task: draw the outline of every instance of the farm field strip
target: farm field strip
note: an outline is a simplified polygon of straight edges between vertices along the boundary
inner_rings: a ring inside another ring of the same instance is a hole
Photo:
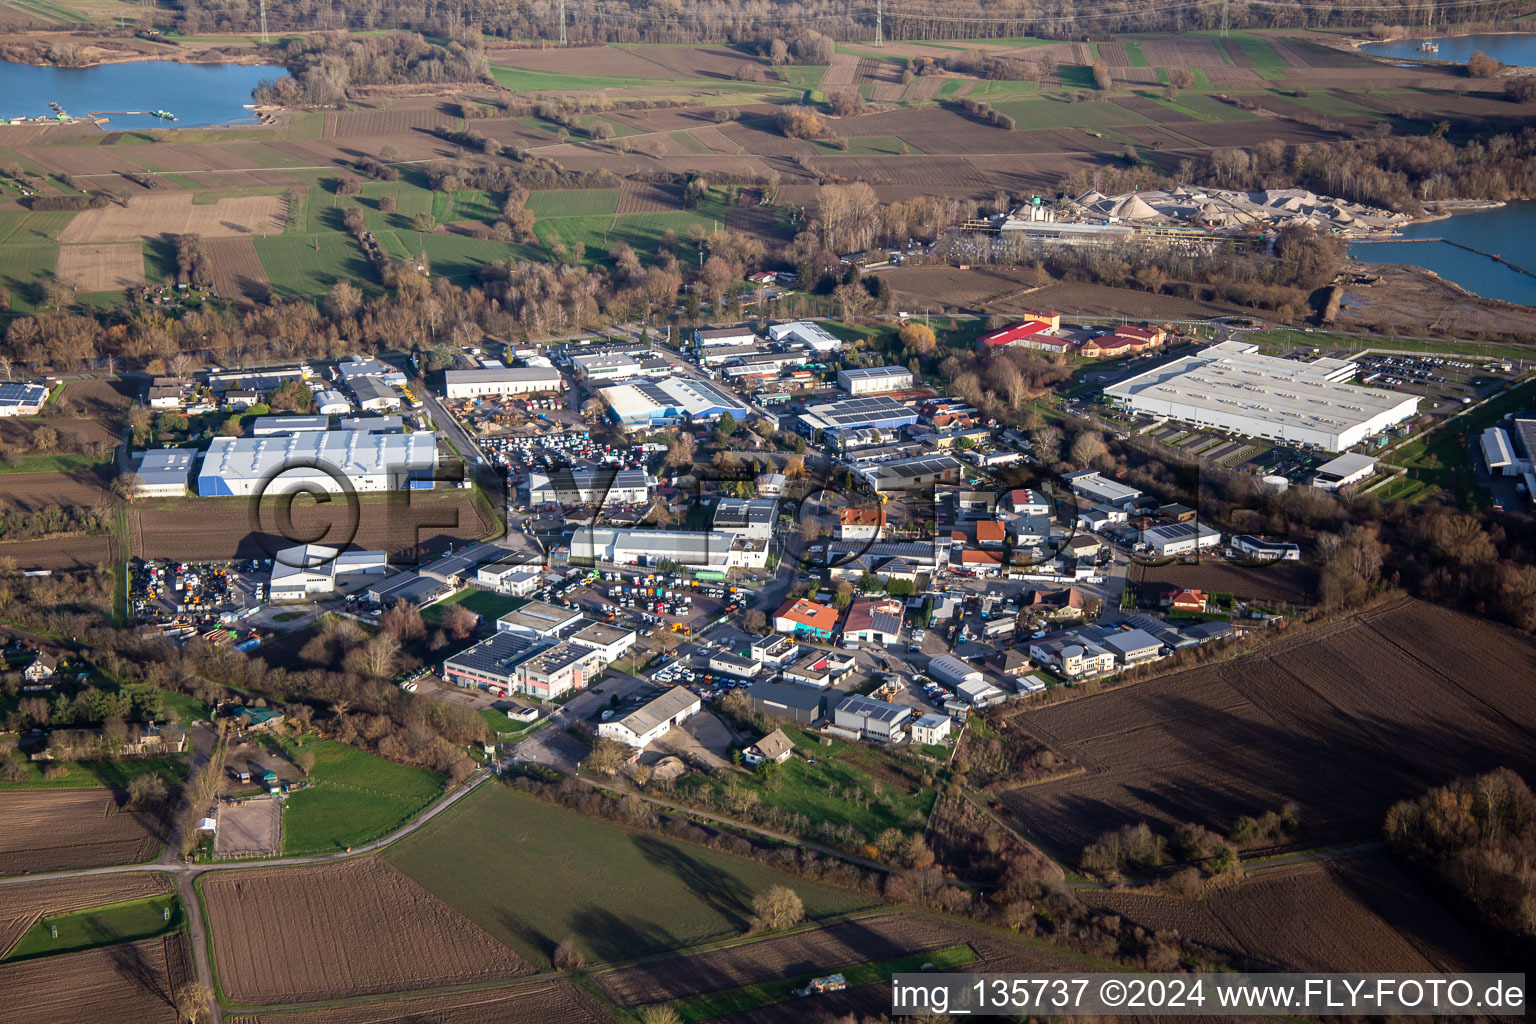
[[[179,1018],[175,1009],[177,993],[192,979],[191,953],[184,933],[0,966],[0,991],[7,995],[0,1003],[0,1024],[30,1024],[39,1020],[86,1021],[102,1019],[103,1008],[110,1008],[110,1019],[116,1024],[177,1024]]]
[[[120,810],[112,793],[99,789],[71,790],[25,790],[0,793],[0,874],[22,874],[50,870],[68,870],[151,860],[159,850],[158,822],[151,815]]]
[[[161,895],[168,891],[169,881],[163,874],[146,872],[46,880],[10,885],[4,888],[4,910],[0,912],[0,958],[6,956],[25,932],[41,917],[64,914],[89,908]]]

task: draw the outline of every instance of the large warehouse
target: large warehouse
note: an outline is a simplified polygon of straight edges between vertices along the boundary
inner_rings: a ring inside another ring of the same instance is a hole
[[[344,477],[353,490],[360,492],[404,489],[409,479],[430,479],[436,463],[436,434],[424,430],[409,434],[369,434],[356,431],[323,431],[275,437],[214,438],[203,458],[196,486],[201,496],[250,495],[263,491],[274,495],[317,488],[337,494],[344,489],[335,477]]]
[[[576,530],[570,541],[570,558],[574,563],[583,564],[598,562],[619,565],[657,566],[667,562],[718,571],[734,568],[762,568],[766,563],[768,544],[767,539],[746,537],[724,531],[683,531],[595,527]]]
[[[188,448],[149,449],[142,453],[136,473],[135,494],[144,497],[180,497],[186,494],[188,479],[195,451]]]
[[[749,409],[743,400],[705,380],[693,378],[670,377],[659,381],[642,381],[600,389],[599,394],[608,405],[615,420],[626,429],[642,429],[684,422],[714,422],[727,411],[739,422],[747,417]]]
[[[1183,421],[1201,427],[1322,448],[1329,451],[1343,451],[1416,415],[1418,397],[1343,383],[1354,376],[1357,366],[1348,360],[1325,359],[1303,362],[1260,355],[1256,344],[1223,341],[1104,389],[1106,395],[1133,412]]]
[[[513,395],[561,391],[564,386],[560,373],[553,368],[537,367],[504,367],[486,369],[446,371],[444,375],[445,384],[444,393],[447,398],[466,398],[487,395]]]
[[[837,385],[851,395],[879,394],[910,389],[913,385],[913,375],[907,368],[896,366],[840,370],[837,374]]]
[[[34,383],[6,381],[0,383],[0,416],[28,416],[40,413],[50,394],[48,385]]]

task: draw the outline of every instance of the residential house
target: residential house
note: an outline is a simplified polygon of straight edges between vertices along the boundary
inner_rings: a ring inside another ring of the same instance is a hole
[[[1117,663],[1114,653],[1099,644],[1071,633],[1067,633],[1032,641],[1030,648],[1030,655],[1043,665],[1050,667],[1061,675],[1069,679],[1087,677],[1112,671]]]
[[[1087,598],[1083,592],[1075,588],[1033,590],[1030,594],[1026,610],[1056,620],[1080,619],[1085,615]]]
[[[32,659],[23,670],[23,676],[27,681],[36,683],[46,681],[52,678],[56,671],[58,666],[57,660],[49,653],[40,651]]]
[[[1003,522],[995,520],[981,520],[976,523],[976,539],[979,546],[986,548],[999,548],[1003,546],[1007,535],[1007,527]]]
[[[979,518],[992,515],[996,511],[997,502],[995,494],[989,491],[963,490],[956,495],[956,509],[962,517]]]
[[[492,564],[477,569],[476,582],[504,594],[516,597],[526,597],[537,589],[541,574],[539,570],[519,565]]]
[[[794,753],[793,743],[781,729],[775,729],[743,750],[743,758],[748,765],[766,763],[780,764],[789,759]]]
[[[1162,598],[1161,603],[1172,611],[1178,611],[1202,613],[1206,611],[1209,603],[1209,597],[1202,591],[1197,589],[1175,588],[1165,593]]]
[[[867,540],[877,538],[884,529],[886,522],[886,514],[884,508],[860,509],[840,509],[837,536],[838,540]]]
[[[948,715],[930,712],[913,721],[910,728],[913,742],[922,745],[940,745],[945,743],[951,732],[952,720]]]
[[[1003,505],[1017,516],[1034,516],[1047,517],[1051,514],[1052,506],[1050,500],[1039,490],[1021,488],[1009,491]]]

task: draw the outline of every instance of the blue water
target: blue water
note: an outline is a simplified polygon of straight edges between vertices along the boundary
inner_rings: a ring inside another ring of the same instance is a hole
[[[1376,56],[1413,59],[1426,58],[1465,63],[1475,51],[1481,51],[1505,64],[1525,67],[1536,66],[1536,33],[1507,33],[1503,34],[1479,34],[1433,38],[1440,46],[1438,53],[1419,53],[1420,39],[1403,39],[1363,45],[1362,50]]]
[[[50,102],[56,102],[74,117],[97,113],[107,115],[106,129],[185,128],[251,122],[252,91],[261,80],[278,78],[287,73],[283,67],[272,65],[189,64],[166,61],[141,61],[84,68],[64,68],[0,62],[0,117],[51,115]],[[165,109],[178,116],[174,123],[143,114],[129,115],[124,111],[145,112],[156,109]]]
[[[1481,296],[1536,306],[1536,278],[1521,274],[1487,258],[1443,243],[1354,243],[1349,248],[1349,256],[1362,261],[1403,264],[1421,266]],[[1532,271],[1536,271],[1536,201],[1511,202],[1500,208],[1458,214],[1447,219],[1412,224],[1399,233],[1402,238],[1446,238],[1498,255]]]

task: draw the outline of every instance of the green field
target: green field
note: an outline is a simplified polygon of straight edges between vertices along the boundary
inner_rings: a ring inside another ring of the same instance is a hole
[[[1045,130],[1069,127],[1098,130],[1108,128],[1149,123],[1147,118],[1111,102],[1092,102],[1072,103],[1058,96],[1042,95],[1031,99],[992,103],[996,110],[1014,118],[1018,130]]]
[[[308,787],[289,795],[283,814],[283,854],[296,855],[335,852],[382,837],[415,816],[441,794],[446,780],[440,774],[392,762],[341,743],[310,737],[302,749],[313,753],[316,759]],[[284,754],[291,757],[299,751],[291,740],[282,740]]]
[[[509,596],[472,588],[463,590],[423,610],[423,617],[428,621],[434,623],[440,622],[443,614],[450,606],[458,604],[480,615],[484,624],[489,624],[501,616],[526,604],[528,599]]]
[[[185,927],[185,917],[179,900],[173,893],[160,896],[40,918],[2,959],[5,963],[95,948],[159,936]]]
[[[14,473],[94,473],[111,464],[111,460],[99,460],[88,455],[59,454],[55,455],[31,455],[16,457],[9,463],[0,463],[0,474]]]
[[[1509,414],[1527,409],[1536,398],[1536,381],[1528,381],[1492,399],[1475,409],[1405,444],[1388,457],[1388,462],[1407,468],[1406,480],[1389,485],[1393,497],[1417,497],[1429,488],[1440,487],[1447,499],[1468,508],[1481,508],[1488,504],[1488,495],[1478,487],[1468,448],[1468,440]]]
[[[1131,67],[1146,67],[1148,64],[1139,42],[1127,39],[1121,42],[1126,54]]]
[[[533,212],[537,220],[572,217],[611,216],[616,215],[619,198],[619,189],[564,189],[560,190],[538,190],[530,193],[526,206]]]
[[[0,287],[8,290],[11,295],[11,307],[13,312],[35,312],[36,308],[32,286],[45,276],[53,274],[57,267],[58,245],[0,245]]]
[[[0,212],[0,245],[43,245],[52,244],[63,230],[76,215],[75,211],[56,211],[34,212],[9,210]]]
[[[0,782],[0,792],[27,789],[58,789],[107,788],[125,790],[133,777],[150,772],[160,776],[171,787],[178,786],[186,779],[189,770],[186,758],[176,757],[74,762],[63,765],[64,772],[59,778],[43,778],[42,763],[16,757],[12,760],[25,767],[28,777],[18,782]]]
[[[261,262],[278,295],[309,295],[325,293],[336,281],[344,279],[359,282],[374,282],[374,275],[357,242],[342,233],[328,232],[302,235],[290,234],[252,239]]]
[[[795,999],[791,990],[801,988],[814,978],[835,971],[843,974],[849,988],[889,982],[893,974],[920,972],[928,965],[937,970],[949,970],[976,962],[979,958],[969,945],[959,944],[897,958],[838,967],[834,965],[819,965],[817,971],[769,982],[703,994],[678,1000],[670,1004],[685,1024],[689,1024],[762,1007],[777,1005]]]
[[[497,783],[481,788],[387,851],[387,859],[508,945],[539,963],[546,963],[556,943],[573,936],[594,961],[612,961],[666,951],[740,934],[746,929],[753,896],[773,883],[791,887],[802,897],[808,916],[817,919],[870,905],[871,898],[787,875],[757,862],[621,826],[556,806]]]
[[[846,139],[847,149],[840,149],[826,142],[816,141],[812,143],[819,153],[826,155],[846,155],[867,156],[916,154],[924,152],[898,138],[893,136],[858,137]]]
[[[915,775],[921,771],[865,745],[832,741],[827,746],[791,724],[783,727],[801,756],[787,760],[767,782],[756,779],[741,783],[757,794],[760,803],[806,818],[810,835],[823,841],[836,841],[816,830],[823,825],[849,825],[865,841],[872,841],[888,827],[921,832],[931,809],[936,791],[922,787]],[[708,788],[723,793],[725,784],[696,772],[679,782],[679,790],[699,795]]]

